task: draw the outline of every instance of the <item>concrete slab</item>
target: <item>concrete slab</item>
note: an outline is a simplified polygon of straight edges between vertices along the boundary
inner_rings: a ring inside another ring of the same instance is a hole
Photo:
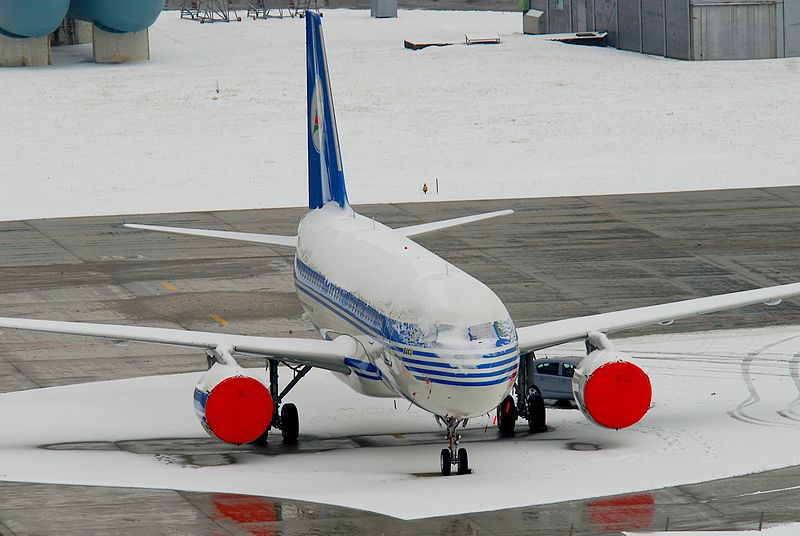
[[[0,267],[24,266],[29,269],[35,265],[78,263],[82,260],[71,254],[65,249],[30,225],[23,222],[1,222],[0,227],[0,248],[4,252],[0,257]],[[14,272],[5,272],[13,276]]]
[[[93,40],[94,62],[99,63],[120,63],[146,61],[150,60],[149,35],[149,28],[138,32],[124,33],[108,32],[95,25],[93,29]]]
[[[0,67],[14,67],[45,66],[49,65],[51,60],[49,36],[34,38],[13,38],[0,34]]]

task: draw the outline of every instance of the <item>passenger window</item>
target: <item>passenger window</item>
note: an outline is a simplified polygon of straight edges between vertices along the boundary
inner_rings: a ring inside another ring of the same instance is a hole
[[[574,373],[574,365],[567,363],[563,363],[562,366],[562,376],[569,377],[573,377]]]
[[[537,364],[536,370],[538,374],[553,375],[559,375],[559,363],[550,363],[546,362]]]

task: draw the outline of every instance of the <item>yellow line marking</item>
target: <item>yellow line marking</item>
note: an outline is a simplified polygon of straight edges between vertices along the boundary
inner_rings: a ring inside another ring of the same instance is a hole
[[[228,324],[228,321],[221,317],[221,316],[214,314],[213,314],[209,316],[211,317],[210,318],[216,322],[221,326],[224,326]]]
[[[160,281],[160,285],[165,289],[170,292],[177,292],[177,288],[172,284],[166,281]]]

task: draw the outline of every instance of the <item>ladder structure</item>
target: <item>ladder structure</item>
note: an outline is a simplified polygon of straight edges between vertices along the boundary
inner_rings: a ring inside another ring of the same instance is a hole
[[[229,22],[233,20],[240,21],[242,20],[238,14],[237,10],[232,7],[232,0],[198,0],[194,1],[184,0],[181,5],[181,18],[199,21],[200,23]]]
[[[287,15],[294,17],[295,15],[290,6],[292,0],[256,0],[251,2],[248,8],[247,16],[255,20],[259,18],[267,19],[268,18],[283,18],[285,10]]]
[[[318,0],[289,0],[289,5],[292,12],[292,17],[298,16],[302,18],[306,10],[312,10],[319,13],[320,9],[319,10]],[[329,0],[323,0],[325,7],[329,6]]]

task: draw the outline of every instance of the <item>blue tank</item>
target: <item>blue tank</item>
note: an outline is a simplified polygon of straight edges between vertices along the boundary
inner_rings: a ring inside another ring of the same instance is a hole
[[[69,17],[93,23],[100,28],[106,31],[120,33],[137,32],[145,29],[152,25],[158,17],[163,7],[164,0],[72,0],[67,15]]]
[[[56,30],[65,16],[70,4],[70,0],[0,0],[0,33],[11,37],[24,38],[45,36]]]

